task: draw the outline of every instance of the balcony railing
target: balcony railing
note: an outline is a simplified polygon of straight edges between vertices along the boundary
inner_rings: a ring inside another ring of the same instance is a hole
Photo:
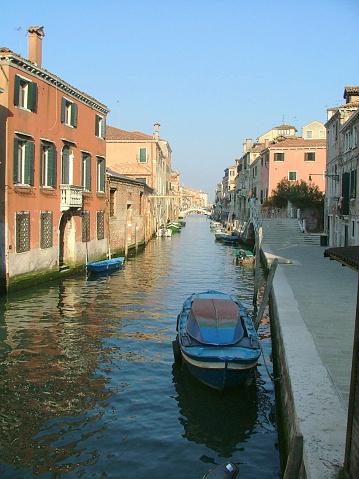
[[[83,201],[83,187],[81,186],[67,185],[64,184],[60,185],[61,197],[61,202],[60,207],[61,211],[65,211],[72,207],[82,207]]]

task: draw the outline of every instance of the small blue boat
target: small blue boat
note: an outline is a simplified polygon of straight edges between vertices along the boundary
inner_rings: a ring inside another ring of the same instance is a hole
[[[114,259],[110,259],[94,262],[87,262],[86,265],[88,271],[93,272],[103,272],[112,271],[120,268],[123,263],[124,258],[112,258]]]
[[[184,303],[181,311],[177,319],[177,336],[173,343],[173,349],[175,360],[184,362],[192,374],[203,383],[215,389],[222,390],[239,385],[244,382],[250,371],[255,368],[261,353],[259,341],[254,325],[243,304],[233,296],[213,290],[205,292],[192,294]]]
[[[219,240],[226,243],[230,243],[233,244],[238,242],[239,240],[239,236],[237,235],[232,234],[228,233],[224,233],[219,236]]]

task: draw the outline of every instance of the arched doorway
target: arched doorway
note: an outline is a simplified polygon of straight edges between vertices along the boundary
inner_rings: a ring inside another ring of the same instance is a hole
[[[66,268],[66,261],[70,256],[70,249],[69,244],[70,246],[69,238],[71,227],[72,216],[69,212],[65,212],[62,216],[60,221],[59,230],[59,270]]]

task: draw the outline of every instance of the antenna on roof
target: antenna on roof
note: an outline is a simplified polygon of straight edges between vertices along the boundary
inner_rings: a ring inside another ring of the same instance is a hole
[[[19,55],[22,56],[21,53],[22,43],[21,32],[22,28],[21,26],[17,28],[16,31],[19,32],[19,46],[20,52],[19,50]]]
[[[284,119],[284,114],[282,114],[282,124],[284,125],[285,124],[284,121],[285,117]]]

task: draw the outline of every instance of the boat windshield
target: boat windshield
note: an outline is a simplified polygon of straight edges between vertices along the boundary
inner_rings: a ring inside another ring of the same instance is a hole
[[[227,299],[206,299],[196,298],[192,303],[190,312],[188,318],[187,331],[189,335],[198,341],[206,344],[221,345],[225,345],[234,344],[242,338],[244,334],[243,327],[240,318],[240,311],[238,306],[234,301]]]

